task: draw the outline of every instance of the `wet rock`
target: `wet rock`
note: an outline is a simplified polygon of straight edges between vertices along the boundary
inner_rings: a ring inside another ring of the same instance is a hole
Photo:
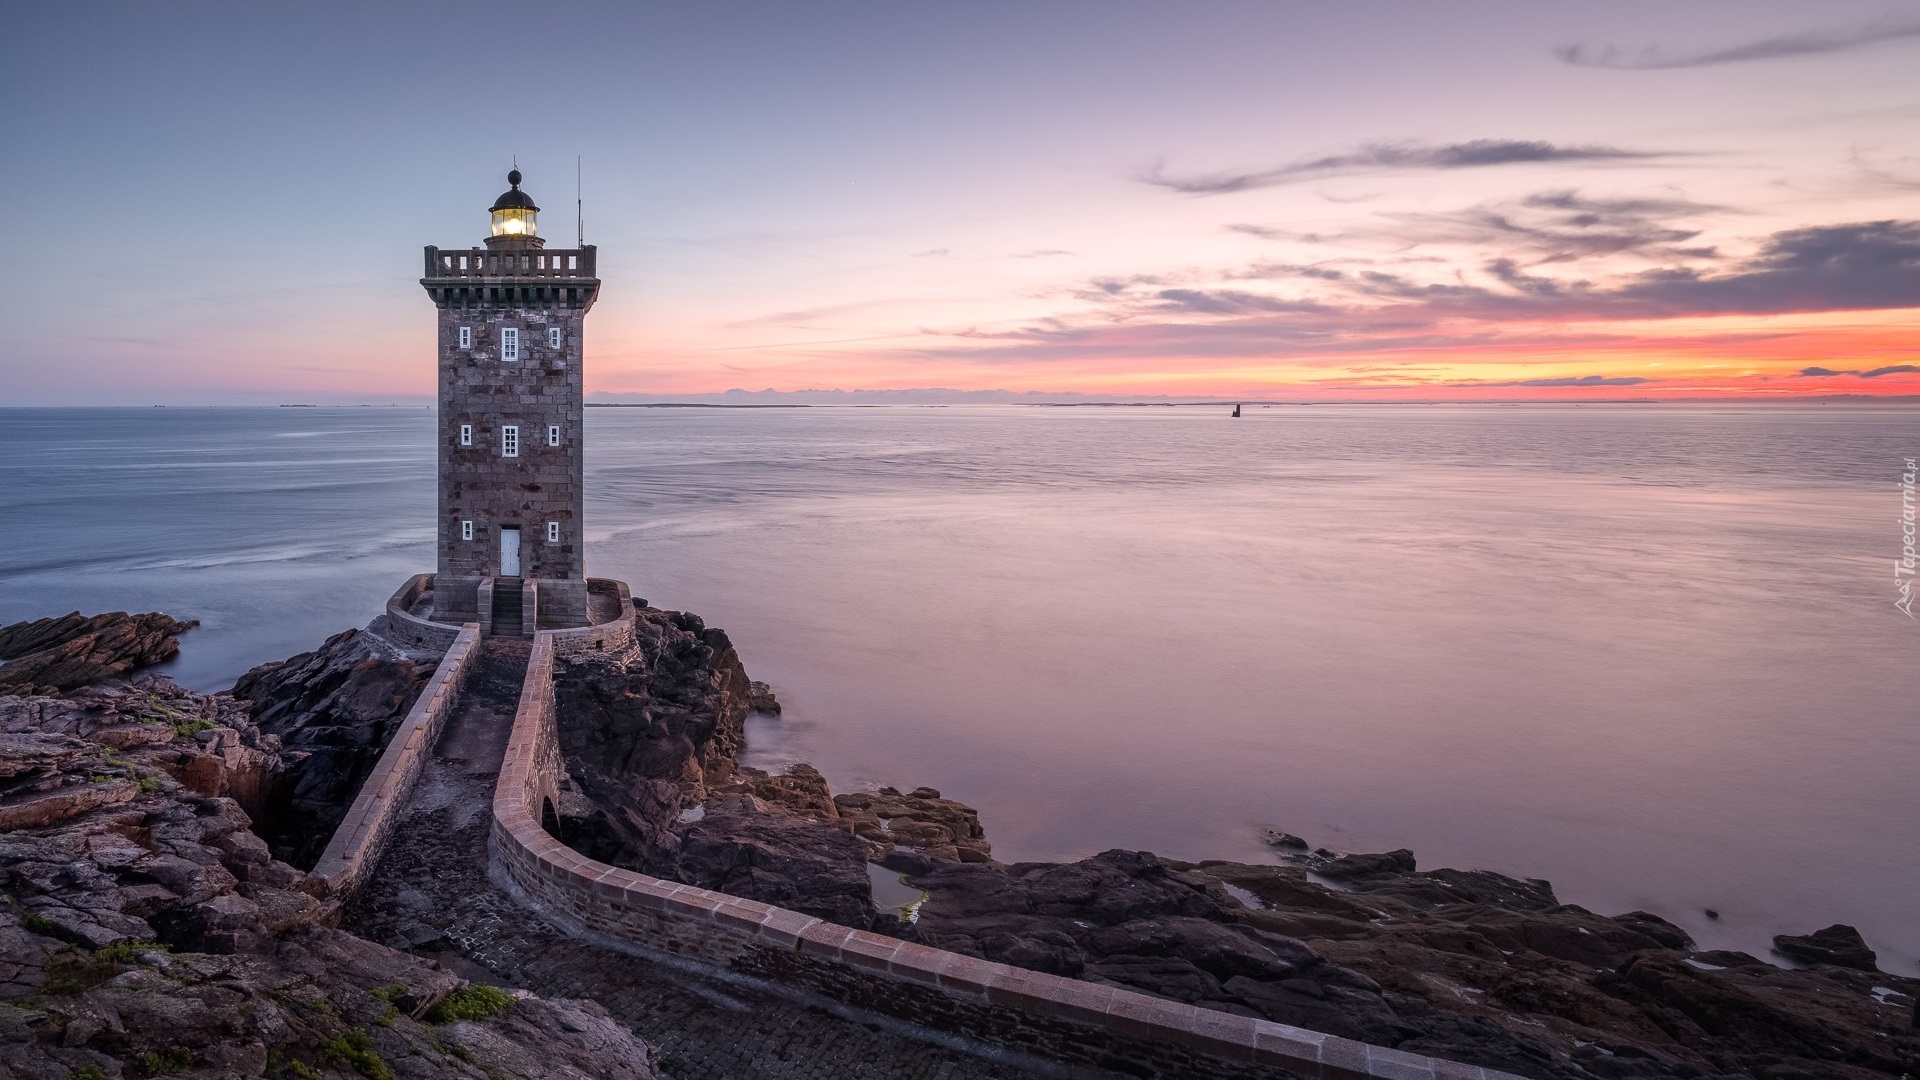
[[[1695,947],[1695,942],[1683,929],[1652,913],[1641,911],[1635,911],[1614,917],[1614,921],[1653,939],[1663,947],[1680,951],[1692,951]]]
[[[1827,964],[1867,971],[1877,971],[1877,956],[1854,927],[1843,924],[1835,924],[1805,936],[1780,935],[1773,938],[1774,948],[1782,954],[1799,962],[1813,964]]]
[[[1300,852],[1306,852],[1309,847],[1308,843],[1302,838],[1292,834],[1272,829],[1263,829],[1262,834],[1262,839],[1268,846],[1287,851]]]
[[[838,828],[765,811],[765,804],[746,794],[731,794],[709,801],[704,818],[678,826],[637,868],[641,872],[784,907],[857,929],[871,929],[874,917],[866,846]]]
[[[1374,877],[1382,875],[1410,874],[1417,868],[1414,853],[1406,848],[1389,852],[1369,854],[1346,854],[1328,857],[1331,853],[1321,853],[1312,865],[1315,870],[1323,876],[1337,880]]]
[[[991,849],[976,810],[962,803],[943,798],[938,790],[923,786],[903,795],[893,788],[837,795],[832,800],[840,817],[855,834],[878,845],[910,847],[938,860],[984,863],[990,861]]]
[[[812,765],[796,763],[777,776],[746,766],[739,766],[727,784],[711,789],[710,799],[730,793],[750,794],[768,806],[794,816],[817,820],[832,821],[840,819],[840,812],[824,778]]]
[[[560,737],[569,772],[592,801],[606,811],[605,827],[636,858],[669,829],[681,810],[705,799],[709,789],[731,780],[744,742],[744,719],[749,709],[750,683],[725,632],[707,628],[697,616],[649,609],[636,613],[636,643],[621,654],[584,656],[562,664],[555,675]]]
[[[159,612],[131,615],[121,611],[86,617],[75,611],[65,616],[17,623],[0,629],[0,693],[54,695],[130,674],[137,669],[172,658],[179,650],[178,636],[199,624],[193,621],[181,621]]]
[[[751,711],[776,716],[781,715],[782,708],[770,686],[764,682],[752,681],[750,685],[749,707]]]

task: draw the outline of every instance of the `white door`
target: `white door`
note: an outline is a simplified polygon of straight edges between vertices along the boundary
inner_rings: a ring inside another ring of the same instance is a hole
[[[521,531],[518,527],[501,528],[501,542],[500,577],[519,577],[521,572],[520,557],[520,545]]]

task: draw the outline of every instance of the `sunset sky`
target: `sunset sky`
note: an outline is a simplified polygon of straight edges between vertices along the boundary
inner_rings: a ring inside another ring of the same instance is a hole
[[[1328,400],[1920,394],[1920,6],[1879,3],[1686,0],[1606,3],[826,3],[398,5],[62,4],[17,8],[0,49],[0,136],[13,223],[4,255],[4,399],[12,405],[427,400],[434,384],[432,307],[418,284],[422,247],[478,244],[515,154],[551,244],[572,246],[574,157],[584,158],[586,230],[606,284],[587,324],[588,393],[675,398],[729,390],[921,388]]]

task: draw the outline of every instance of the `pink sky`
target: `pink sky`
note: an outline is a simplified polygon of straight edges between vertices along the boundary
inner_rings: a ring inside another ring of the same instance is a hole
[[[515,24],[512,76],[451,111],[433,104],[481,70],[511,9],[368,10],[356,19],[240,7],[161,12],[130,5],[106,23],[63,8],[32,11],[15,30],[23,59],[4,78],[17,200],[29,208],[7,266],[14,349],[0,358],[11,404],[426,400],[433,388],[431,307],[415,282],[420,246],[474,244],[516,153],[552,243],[571,244],[573,157],[586,159],[586,224],[606,283],[587,330],[588,391],[678,397],[755,389],[916,388],[1331,400],[1920,394],[1920,9],[1707,0],[1698,4],[1539,5],[1069,4],[916,11],[856,4],[801,13],[777,4],[656,11],[586,4],[561,23]]]

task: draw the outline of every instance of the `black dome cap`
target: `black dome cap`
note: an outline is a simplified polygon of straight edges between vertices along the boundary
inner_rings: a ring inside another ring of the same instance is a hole
[[[511,188],[499,196],[489,211],[498,211],[506,209],[522,209],[538,212],[538,208],[530,197],[518,188],[523,176],[516,168],[507,175]]]

